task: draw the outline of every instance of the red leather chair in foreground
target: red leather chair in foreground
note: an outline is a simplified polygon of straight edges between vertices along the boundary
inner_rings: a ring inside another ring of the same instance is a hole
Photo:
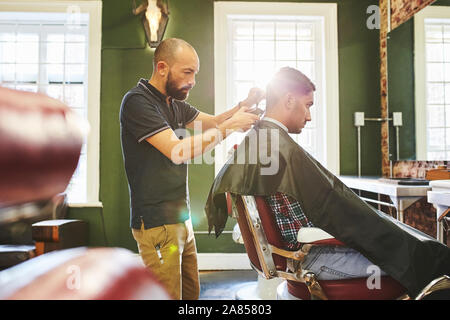
[[[0,87],[0,208],[20,204],[49,199],[59,193],[64,192],[77,166],[83,140],[83,134],[81,130],[79,121],[65,104],[42,94],[14,90]]]
[[[47,201],[65,191],[76,168],[80,154],[83,138],[80,121],[66,105],[45,95],[13,90],[0,87],[0,226],[15,221],[32,217],[39,218],[43,212],[39,203]],[[142,263],[137,255],[128,250],[119,248],[100,248],[92,249],[80,247],[75,249],[60,250],[44,254],[38,257],[30,253],[27,260],[0,272],[0,299],[166,299],[170,298],[164,289]],[[3,254],[17,254],[8,245]]]
[[[30,300],[32,299],[45,300],[126,300],[130,299],[159,300],[171,299],[165,289],[143,265],[139,257],[128,250],[120,248],[94,248],[90,249],[82,247],[47,253],[0,272],[0,299]]]
[[[300,251],[289,251],[282,249],[284,245],[282,237],[270,208],[265,201],[263,197],[234,195],[227,194],[228,205],[232,205],[232,214],[237,218],[240,230],[251,265],[258,273],[267,279],[278,277],[286,279],[277,289],[277,298],[282,299],[300,299],[307,300],[311,299],[334,300],[379,300],[402,299],[421,299],[429,294],[442,289],[450,289],[450,278],[446,275],[431,282],[417,297],[409,297],[406,293],[406,289],[394,279],[388,276],[381,276],[379,289],[369,289],[368,278],[360,278],[341,280],[317,280],[315,274],[311,271],[293,267],[295,263],[303,261],[312,245],[345,245],[322,230],[317,228],[304,228],[300,229],[298,241],[304,244]]]

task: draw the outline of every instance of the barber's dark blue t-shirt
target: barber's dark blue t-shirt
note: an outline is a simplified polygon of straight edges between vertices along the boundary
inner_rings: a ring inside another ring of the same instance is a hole
[[[137,85],[125,94],[121,104],[120,115],[121,140],[123,156],[130,194],[130,227],[136,229],[140,229],[143,222],[146,229],[163,225],[183,222],[189,218],[190,212],[189,197],[187,179],[187,164],[176,165],[152,145],[146,141],[146,139],[166,129],[173,129],[179,138],[183,138],[186,133],[185,128],[187,124],[195,119],[200,112],[186,102],[172,99],[167,106],[166,96],[161,93],[145,79],[140,79]]]

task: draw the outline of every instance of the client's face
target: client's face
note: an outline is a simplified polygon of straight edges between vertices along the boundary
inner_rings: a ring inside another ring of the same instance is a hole
[[[314,103],[314,92],[310,91],[307,95],[296,95],[295,98],[296,102],[295,106],[292,110],[292,123],[291,128],[293,132],[290,133],[301,133],[302,129],[306,126],[307,122],[311,121],[311,116],[310,109]]]

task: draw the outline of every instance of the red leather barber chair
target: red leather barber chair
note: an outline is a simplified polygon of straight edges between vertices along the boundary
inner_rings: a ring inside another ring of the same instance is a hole
[[[166,300],[170,298],[166,290],[143,265],[139,257],[128,250],[120,248],[94,248],[90,249],[83,247],[51,252],[32,259],[16,266],[0,272],[0,299],[28,300],[32,299],[45,300],[140,300]]]
[[[412,299],[406,293],[405,289],[399,283],[389,276],[382,276],[380,280],[380,289],[368,289],[367,278],[359,278],[344,280],[317,280],[313,272],[296,267],[305,257],[312,246],[321,245],[331,245],[346,246],[319,228],[304,228],[300,229],[298,240],[303,244],[302,249],[298,251],[288,251],[283,249],[284,243],[270,208],[262,197],[244,196],[232,194],[227,194],[228,205],[232,205],[232,214],[238,221],[239,227],[250,262],[254,270],[267,279],[279,277],[285,279],[277,288],[277,299],[298,299],[307,300],[311,299],[334,300],[377,300],[400,299]],[[450,280],[449,276],[443,276],[430,283],[415,299],[420,299],[435,291],[450,288]]]
[[[66,105],[45,95],[8,89],[0,86],[0,226],[25,219],[39,219],[43,212],[55,212],[56,208],[61,205],[61,193],[65,191],[77,166],[83,140],[83,133],[80,129],[80,121]],[[116,248],[101,248],[91,249],[84,247],[55,251],[36,256],[35,246],[0,245],[0,268],[7,267],[0,274],[0,299],[170,299],[169,295],[142,263],[139,256],[126,249]],[[48,225],[62,234],[61,221],[51,220],[55,223]],[[36,228],[43,227],[37,223]],[[61,217],[53,216],[56,220]]]
[[[0,270],[7,268],[36,256],[31,233],[31,224],[40,220],[64,218],[66,206],[66,198],[64,192],[76,168],[83,140],[83,135],[73,114],[65,104],[41,94],[19,91],[0,87],[0,247]]]

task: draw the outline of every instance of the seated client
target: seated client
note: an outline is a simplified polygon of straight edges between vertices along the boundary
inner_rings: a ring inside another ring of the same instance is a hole
[[[210,229],[215,228],[216,237],[221,234],[227,219],[225,192],[243,195],[253,195],[264,196],[275,215],[276,220],[288,249],[298,250],[297,233],[300,228],[314,226],[322,229],[344,243],[348,248],[331,246],[313,247],[303,263],[303,268],[314,271],[319,279],[325,280],[371,276],[375,265],[380,268],[380,275],[386,273],[402,284],[411,296],[415,296],[432,280],[444,274],[450,274],[450,249],[432,238],[411,227],[396,220],[368,205],[293,140],[289,134],[299,134],[311,118],[310,109],[313,105],[315,87],[305,75],[293,68],[282,68],[274,77],[267,87],[266,98],[266,115],[248,134],[218,174],[210,191],[205,209]]]

